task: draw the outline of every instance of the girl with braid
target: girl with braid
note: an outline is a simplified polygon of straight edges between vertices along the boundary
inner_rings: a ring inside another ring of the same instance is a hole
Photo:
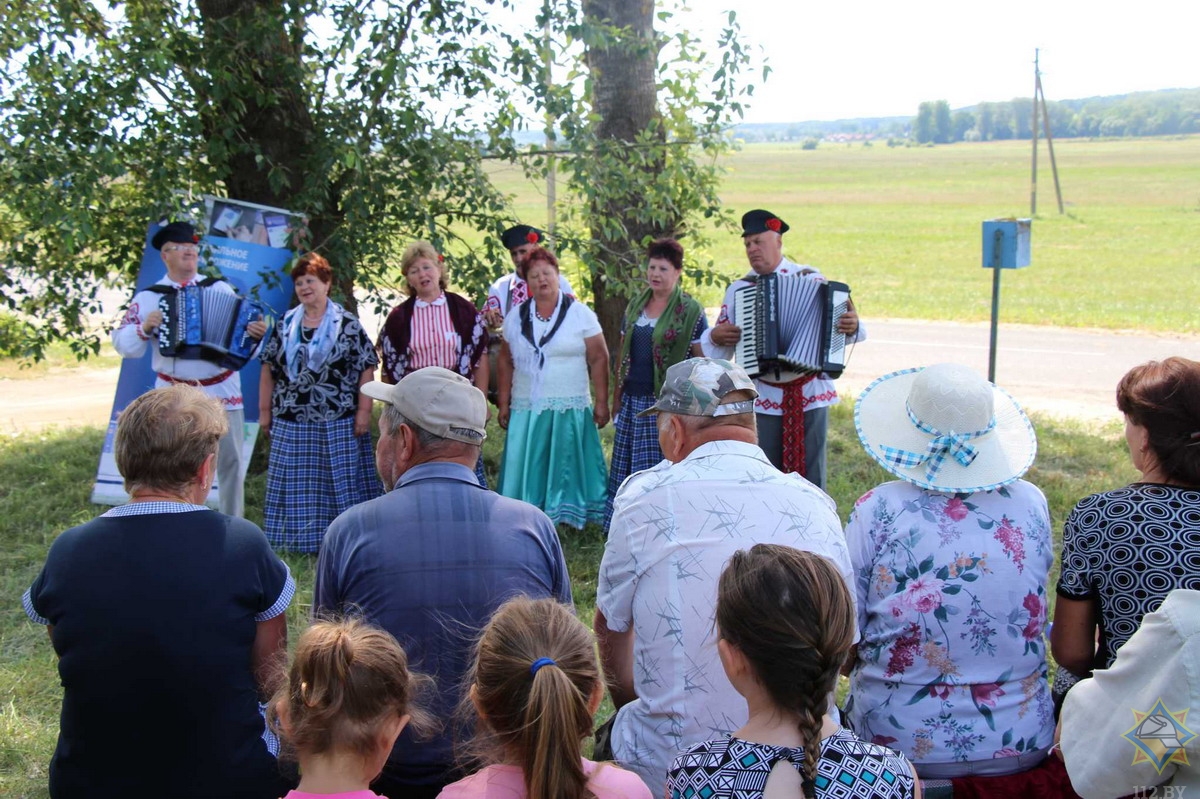
[[[593,635],[567,607],[552,600],[516,597],[502,605],[485,628],[477,645],[467,702],[479,719],[472,755],[493,763],[475,774],[445,787],[438,799],[652,799],[640,777],[611,764],[598,764],[582,757],[582,741],[591,734],[593,717],[604,695]]]
[[[267,714],[284,747],[284,753],[299,762],[301,776],[298,788],[288,793],[283,799],[382,799],[367,786],[380,774],[400,732],[411,722],[416,730],[427,729],[434,724],[414,703],[414,694],[431,682],[428,677],[409,672],[406,654],[392,635],[358,620],[318,621],[301,634],[285,685],[279,690]]]
[[[719,654],[728,679],[748,703],[748,722],[729,737],[696,744],[677,756],[668,774],[668,798],[703,796],[713,799],[840,796],[867,799],[921,797],[913,766],[906,758],[885,747],[865,742],[830,719],[826,711],[839,671],[854,641],[856,618],[851,596],[837,569],[821,556],[784,546],[761,544],[735,553],[719,579],[716,615]]]

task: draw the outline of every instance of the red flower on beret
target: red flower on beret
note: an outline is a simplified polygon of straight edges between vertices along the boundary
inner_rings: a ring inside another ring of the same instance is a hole
[[[192,240],[192,242],[198,244],[200,241],[200,237],[197,235],[193,235]]]
[[[780,219],[772,217],[765,221],[765,227],[774,232],[779,232],[781,228],[782,224]]]
[[[539,241],[539,234],[534,231],[529,231],[526,235],[526,241],[533,244],[537,244]]]

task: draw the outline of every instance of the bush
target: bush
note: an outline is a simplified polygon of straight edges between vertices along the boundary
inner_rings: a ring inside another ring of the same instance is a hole
[[[24,353],[24,345],[29,333],[28,324],[11,313],[0,311],[0,357],[9,358],[21,357]]]
[[[814,150],[818,147],[820,140],[816,138],[808,138],[803,141],[801,146],[803,150]]]

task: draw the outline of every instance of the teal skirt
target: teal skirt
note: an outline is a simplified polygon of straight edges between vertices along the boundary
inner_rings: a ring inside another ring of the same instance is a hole
[[[587,522],[603,522],[605,508],[607,471],[598,431],[592,417],[592,408],[533,411],[515,410],[511,412],[500,473],[498,493],[528,502],[540,508],[557,524],[561,523],[582,529]]]

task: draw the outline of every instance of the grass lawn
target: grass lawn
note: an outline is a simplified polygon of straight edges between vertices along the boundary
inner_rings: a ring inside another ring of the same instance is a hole
[[[0,797],[46,797],[47,766],[55,744],[61,695],[53,652],[43,628],[27,622],[19,599],[40,568],[51,540],[62,530],[91,519],[103,510],[87,502],[103,432],[97,429],[78,429],[12,437],[0,442],[0,594],[5,599],[0,605]],[[1134,477],[1118,427],[1096,430],[1057,420],[1036,418],[1041,450],[1028,478],[1046,491],[1056,532],[1075,501],[1087,494],[1127,483]],[[830,489],[844,521],[856,499],[887,476],[862,450],[854,433],[849,402],[835,408],[830,422]],[[561,528],[579,616],[590,625],[595,599],[597,569],[603,548],[603,531],[593,525],[582,531]],[[292,644],[306,622],[313,584],[315,556],[287,555],[300,590],[288,613]],[[260,452],[253,461],[247,487],[247,517],[261,525],[265,461]],[[500,452],[500,436],[492,436],[484,453],[490,478],[494,478]]]

